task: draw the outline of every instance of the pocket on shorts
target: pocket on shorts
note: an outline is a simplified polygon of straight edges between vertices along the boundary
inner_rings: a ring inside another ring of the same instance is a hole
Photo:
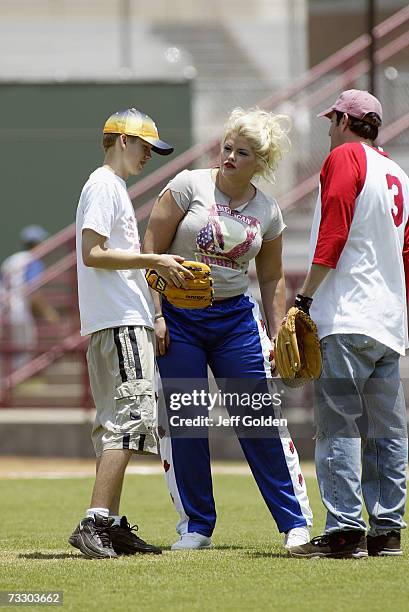
[[[116,432],[127,433],[141,433],[146,434],[152,432],[154,424],[155,410],[156,401],[154,392],[151,381],[144,379],[123,382],[115,391],[116,415],[115,426]]]
[[[341,337],[342,343],[348,348],[356,353],[364,353],[368,351],[373,349],[378,343],[375,339],[370,337],[363,334],[342,334]]]

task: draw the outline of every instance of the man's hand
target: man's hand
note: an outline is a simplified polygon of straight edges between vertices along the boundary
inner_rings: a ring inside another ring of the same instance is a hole
[[[182,273],[179,272],[178,268],[173,272],[166,268],[167,276],[159,274],[157,267],[147,270],[146,277],[149,286],[156,291],[164,295],[168,302],[177,308],[192,309],[206,308],[212,305],[213,297],[212,279],[210,267],[205,264],[193,261],[184,261],[184,267],[176,263],[182,269]],[[188,278],[176,278],[175,273],[178,277],[180,273]]]
[[[168,282],[177,287],[187,288],[187,279],[193,279],[194,275],[180,264],[184,261],[183,257],[176,255],[163,254],[157,256],[158,262],[155,266],[155,270]]]

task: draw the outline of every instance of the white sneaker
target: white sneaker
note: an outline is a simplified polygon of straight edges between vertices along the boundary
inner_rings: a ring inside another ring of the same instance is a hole
[[[195,532],[189,532],[182,535],[180,539],[171,546],[171,550],[185,550],[204,549],[208,549],[212,547],[211,538],[205,536],[199,533]]]
[[[300,546],[309,542],[311,538],[309,528],[307,527],[299,527],[289,530],[285,535],[284,542],[284,546],[288,551],[291,547]]]

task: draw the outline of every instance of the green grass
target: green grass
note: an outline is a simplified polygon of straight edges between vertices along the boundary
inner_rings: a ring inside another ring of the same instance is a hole
[[[318,610],[328,612],[346,610],[407,610],[409,599],[409,549],[407,535],[403,534],[403,545],[407,556],[400,558],[371,558],[363,560],[299,560],[287,558],[282,547],[282,540],[250,476],[217,475],[214,480],[218,517],[213,550],[173,553],[167,550],[160,556],[137,556],[108,560],[87,560],[67,544],[67,538],[87,507],[92,484],[92,479],[58,480],[0,480],[1,500],[0,547],[0,590],[32,590],[43,591],[62,590],[64,594],[63,610],[163,611]],[[132,476],[126,476],[122,510],[131,520],[140,523],[141,537],[166,548],[176,539],[174,527],[176,516],[161,476]],[[315,515],[314,534],[320,533],[324,523],[324,515],[315,481],[309,479],[309,493]]]

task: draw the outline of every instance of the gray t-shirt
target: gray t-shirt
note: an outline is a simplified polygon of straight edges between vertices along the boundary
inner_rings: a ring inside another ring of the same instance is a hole
[[[214,283],[215,297],[220,298],[232,297],[246,292],[248,288],[248,264],[258,254],[263,242],[275,239],[280,235],[285,227],[280,210],[276,201],[269,198],[257,188],[255,196],[237,209],[230,209],[228,196],[219,190],[213,181],[211,169],[184,170],[169,182],[160,195],[169,189],[178,205],[186,214],[179,224],[173,241],[169,249],[169,253],[181,255],[188,260],[195,260],[211,266]]]

